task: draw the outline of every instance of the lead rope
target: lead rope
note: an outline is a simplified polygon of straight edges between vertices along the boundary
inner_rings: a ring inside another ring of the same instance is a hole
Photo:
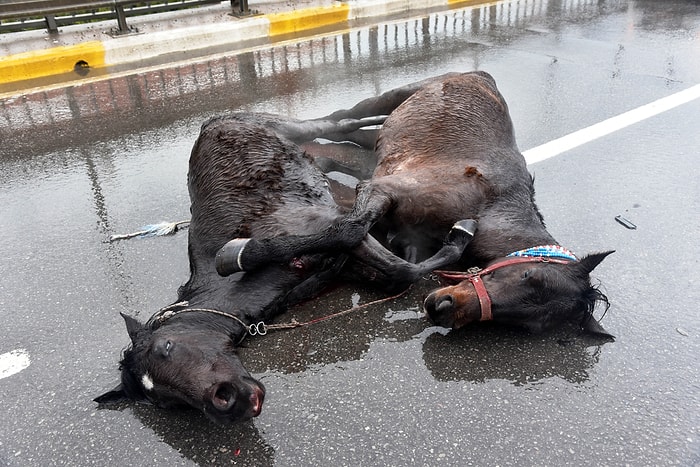
[[[188,308],[180,310],[173,310],[173,308],[186,307],[189,303],[186,301],[178,302],[163,308],[154,314],[149,320],[148,324],[157,321],[161,323],[180,313],[191,312],[205,312],[227,317],[236,321],[246,329],[248,335],[253,336],[259,335],[261,336],[266,335],[268,331],[291,329],[314,324],[347,314],[351,312],[366,308],[374,305],[383,303],[400,297],[407,293],[410,289],[409,287],[398,294],[351,307],[351,308],[305,322],[299,322],[294,319],[287,323],[273,324],[269,325],[261,321],[257,323],[247,324],[235,315],[218,310],[205,308]],[[245,339],[245,334],[241,340]]]
[[[264,331],[259,335],[264,335],[269,330],[292,329],[298,327],[314,324],[325,321],[329,319],[344,315],[349,313],[355,311],[369,307],[373,305],[380,304],[400,297],[407,293],[410,289],[410,287],[395,295],[371,301],[361,305],[356,305],[348,309],[305,322],[299,322],[293,319],[289,323],[283,324],[277,324],[267,325],[263,322],[258,323],[256,326],[262,325]]]

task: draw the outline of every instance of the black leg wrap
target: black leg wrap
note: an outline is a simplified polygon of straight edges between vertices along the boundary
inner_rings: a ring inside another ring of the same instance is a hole
[[[465,220],[461,220],[455,223],[448,234],[448,242],[453,243],[461,243],[466,241],[465,245],[470,242],[476,232],[478,223],[472,219],[467,219]]]
[[[226,243],[217,253],[215,259],[215,267],[220,276],[227,276],[245,270],[241,260],[243,250],[250,239],[244,239],[236,238]]]

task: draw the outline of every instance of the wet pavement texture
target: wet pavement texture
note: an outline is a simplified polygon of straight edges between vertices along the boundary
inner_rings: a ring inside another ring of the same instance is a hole
[[[700,101],[695,100],[534,165],[538,205],[554,238],[577,254],[616,249],[593,273],[613,303],[602,323],[618,340],[605,344],[566,328],[540,337],[493,325],[475,325],[456,332],[432,326],[421,316],[420,300],[436,283],[428,277],[399,299],[304,328],[248,339],[241,353],[244,363],[268,388],[262,414],[251,422],[217,427],[195,411],[167,411],[140,404],[99,410],[91,399],[117,384],[117,361],[128,339],[119,311],[144,319],[176,298],[176,289],[188,279],[186,234],[106,243],[110,234],[131,232],[146,224],[188,219],[187,159],[201,123],[210,116],[232,110],[268,111],[305,118],[321,116],[402,84],[449,71],[485,70],[493,75],[508,102],[522,151],[700,83],[700,9],[695,1],[518,1],[438,13],[232,55],[222,54],[198,61],[3,100],[0,109],[0,254],[3,258],[0,279],[1,354],[26,355],[31,363],[16,374],[0,373],[0,466],[53,465],[695,465],[700,462],[699,317],[700,191],[697,177]],[[280,322],[321,316],[384,296],[380,291],[345,285],[281,317]],[[614,220],[619,214],[637,226],[631,231]]]

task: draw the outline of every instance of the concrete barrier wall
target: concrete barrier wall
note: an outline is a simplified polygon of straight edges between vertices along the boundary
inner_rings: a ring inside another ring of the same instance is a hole
[[[346,29],[360,22],[389,17],[409,17],[430,11],[457,9],[472,6],[489,5],[509,17],[536,15],[552,7],[559,9],[576,9],[593,4],[598,0],[508,0],[498,1],[476,0],[349,0],[341,2],[329,0],[329,5],[268,14],[203,25],[199,24],[174,29],[124,36],[112,36],[102,33],[100,40],[92,40],[73,45],[59,46],[7,55],[0,58],[0,85],[19,82],[68,73],[89,67],[91,72],[113,66],[137,66],[141,62],[186,51],[195,53],[218,47],[229,46],[233,48],[244,42],[267,40],[273,42],[281,38],[312,32],[321,28],[336,30]]]
[[[94,69],[130,64],[185,50],[193,51],[258,39],[274,39],[285,35],[296,34],[333,26],[337,29],[347,28],[355,21],[400,14],[408,15],[432,8],[446,8],[484,3],[484,0],[357,0],[345,2],[332,2],[327,6],[308,8],[241,19],[224,23],[192,26],[180,29],[117,37],[105,36],[104,40],[87,42],[75,45],[58,47],[10,55],[0,58],[0,84],[28,80],[70,72],[82,66]]]

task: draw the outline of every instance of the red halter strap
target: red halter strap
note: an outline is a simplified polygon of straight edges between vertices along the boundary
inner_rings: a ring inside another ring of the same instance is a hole
[[[485,321],[492,320],[492,303],[489,295],[481,278],[477,273],[467,278],[473,286],[479,300],[481,313],[480,321]]]
[[[477,269],[470,272],[436,271],[434,272],[443,278],[462,281],[469,281],[474,288],[480,303],[481,314],[480,321],[485,321],[492,320],[492,302],[485,286],[483,282],[482,277],[489,274],[498,269],[515,264],[526,263],[547,263],[568,264],[572,262],[570,259],[553,258],[541,256],[532,257],[510,257],[489,266],[483,269]]]

